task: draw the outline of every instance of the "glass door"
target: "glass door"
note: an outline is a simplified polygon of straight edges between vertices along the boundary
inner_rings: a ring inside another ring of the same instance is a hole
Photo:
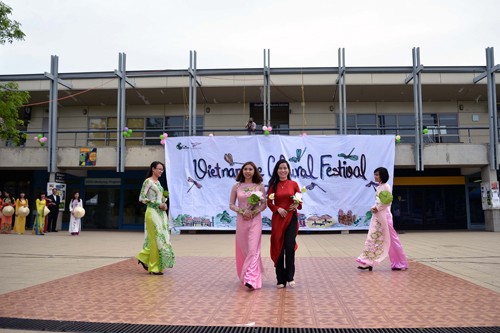
[[[84,207],[86,211],[85,217],[82,220],[82,229],[118,229],[118,224],[120,201],[120,188],[85,188],[85,196]]]

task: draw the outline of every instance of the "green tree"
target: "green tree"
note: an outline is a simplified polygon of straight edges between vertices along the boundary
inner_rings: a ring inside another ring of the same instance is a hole
[[[28,102],[30,97],[29,93],[24,91],[19,91],[17,83],[9,82],[10,83],[0,84],[0,138],[4,140],[10,140],[17,145],[20,143],[21,138],[27,138],[18,131],[18,127],[24,125],[24,121],[19,119],[19,108]]]
[[[20,27],[20,23],[14,20],[11,20],[8,16],[12,14],[12,8],[0,1],[0,44],[5,44],[6,42],[11,43],[15,40],[24,40],[25,34],[21,31]]]
[[[30,97],[28,92],[19,91],[17,83],[0,83],[0,139],[7,140],[11,140],[18,145],[22,136],[18,128],[24,124],[19,118],[19,108],[28,102]],[[15,40],[24,40],[25,34],[21,31],[19,22],[10,19],[9,16],[12,12],[12,8],[0,1],[0,44],[4,45],[6,42],[11,43]]]

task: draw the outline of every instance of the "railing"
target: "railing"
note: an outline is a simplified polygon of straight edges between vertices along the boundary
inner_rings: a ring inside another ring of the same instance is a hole
[[[424,143],[474,143],[478,144],[489,143],[489,126],[436,127],[428,126],[428,132],[424,136]],[[107,130],[94,129],[90,130],[58,130],[58,137],[59,147],[89,147],[116,146],[116,129]],[[146,130],[132,129],[132,135],[126,141],[126,146],[139,146],[160,145],[160,134],[166,131],[171,137],[180,136],[187,136],[188,130],[182,127],[173,127],[165,129],[150,129]],[[348,127],[346,133],[356,135],[380,135],[387,134],[400,135],[402,143],[414,143],[414,127],[385,127],[381,128],[369,127]],[[339,131],[339,127],[315,127],[311,128],[274,128],[271,134],[290,135],[299,135],[305,133],[315,135],[335,134]],[[247,135],[247,130],[239,128],[204,128],[197,131],[198,135],[218,134]],[[21,131],[29,136],[23,146],[31,146],[28,142],[39,134],[48,135],[48,131]],[[264,134],[262,130],[257,130],[255,134],[260,135]],[[5,146],[12,146],[7,141]]]

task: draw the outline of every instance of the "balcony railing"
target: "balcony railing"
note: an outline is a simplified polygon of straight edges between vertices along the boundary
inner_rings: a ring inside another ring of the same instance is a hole
[[[489,126],[432,127],[427,126],[428,132],[424,136],[424,143],[469,143],[476,144],[489,143]],[[58,130],[58,147],[91,147],[116,146],[116,139],[117,133],[116,129],[106,130]],[[188,129],[181,127],[176,128],[172,127],[167,129],[151,129],[145,130],[133,129],[132,137],[126,138],[126,146],[141,146],[160,145],[160,133],[167,132],[171,137],[188,135]],[[381,128],[367,127],[348,127],[346,133],[356,135],[400,135],[402,143],[415,143],[414,135],[415,127],[385,127]],[[314,135],[327,135],[335,134],[339,131],[339,127],[308,127],[306,128],[274,128],[271,134],[290,135],[299,135],[303,133]],[[246,130],[239,128],[203,128],[197,135],[247,135]],[[34,145],[32,138],[38,134],[47,135],[47,131],[23,131],[29,137],[23,145],[30,146]],[[256,135],[263,135],[262,130],[257,130]],[[10,146],[10,142],[5,142],[5,146]]]

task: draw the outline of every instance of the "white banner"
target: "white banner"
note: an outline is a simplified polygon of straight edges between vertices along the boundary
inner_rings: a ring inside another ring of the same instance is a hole
[[[254,161],[263,177],[266,188],[276,162],[281,158],[286,158],[291,168],[291,176],[301,187],[305,186],[303,209],[299,213],[299,222],[302,230],[338,230],[367,229],[371,215],[370,208],[374,203],[375,188],[373,171],[381,165],[389,170],[391,187],[394,165],[395,140],[393,135],[373,136],[362,135],[340,136],[287,136],[271,135],[267,136],[233,136],[173,137],[165,140],[165,162],[170,204],[170,216],[179,229],[236,229],[236,214],[228,208],[231,189],[242,164],[248,161]],[[268,209],[263,212],[263,229],[271,229],[271,213]]]

